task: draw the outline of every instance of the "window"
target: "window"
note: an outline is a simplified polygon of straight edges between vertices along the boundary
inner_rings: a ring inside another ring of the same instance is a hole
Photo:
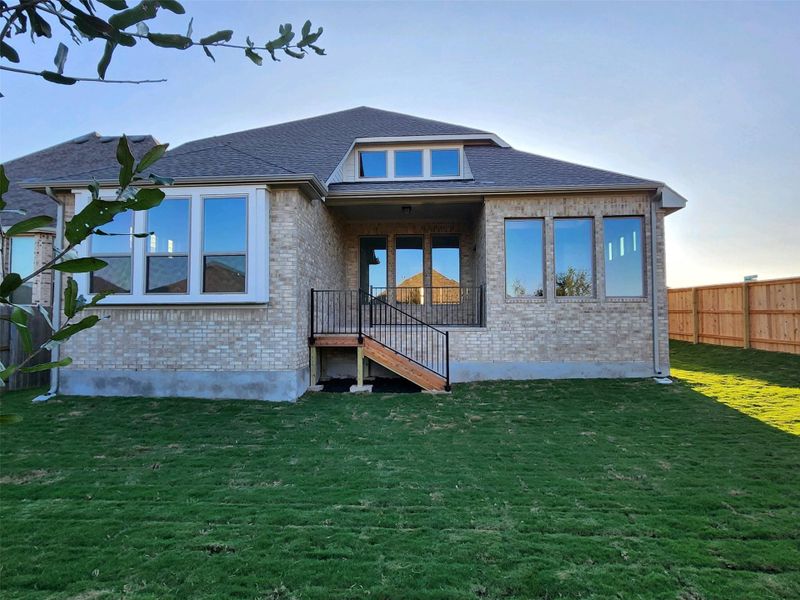
[[[387,177],[387,151],[361,151],[359,154],[359,176],[365,178],[383,178]]]
[[[387,239],[383,237],[361,237],[360,242],[360,255],[359,266],[360,272],[359,281],[360,289],[369,292],[374,289],[375,295],[385,295],[387,283]]]
[[[460,284],[460,255],[459,238],[455,235],[433,235],[431,242],[431,256],[432,270],[431,274],[432,292],[432,303],[437,304],[448,304],[459,303],[461,295]]]
[[[146,293],[188,293],[189,261],[189,232],[190,200],[182,198],[164,200],[161,205],[147,212],[147,229],[150,233],[147,243],[147,270]]]
[[[423,177],[423,152],[420,150],[398,150],[394,152],[395,170],[395,177]]]
[[[395,269],[397,285],[397,301],[401,303],[424,304],[423,252],[423,236],[398,236],[395,241],[396,249],[396,264]]]
[[[640,297],[644,295],[643,268],[642,227],[643,219],[639,217],[610,217],[604,219],[605,288],[606,297]]]
[[[106,267],[92,273],[90,277],[90,293],[109,292],[127,294],[132,291],[132,271],[133,225],[133,212],[127,211],[116,215],[112,221],[100,229],[108,235],[93,235],[91,241],[91,249],[92,255],[108,263]]]
[[[460,172],[460,151],[457,149],[445,149],[441,150],[431,150],[431,177],[459,176]]]
[[[11,237],[11,272],[17,273],[23,279],[34,272],[35,256],[35,238],[32,236]],[[33,285],[32,281],[28,281],[12,292],[11,301],[16,304],[31,304],[33,300]]]
[[[544,291],[543,219],[507,219],[505,223],[506,293],[508,297],[544,297]]]
[[[590,297],[594,295],[593,240],[593,220],[589,218],[556,218],[554,222],[556,296],[571,297]]]
[[[230,197],[228,198],[204,198],[203,263],[203,292],[241,293],[246,292],[247,206],[245,197]]]

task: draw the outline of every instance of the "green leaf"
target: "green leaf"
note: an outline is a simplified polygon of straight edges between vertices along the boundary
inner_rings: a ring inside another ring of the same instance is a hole
[[[310,20],[307,20],[304,24],[301,31],[301,34],[303,38],[307,37],[310,32],[310,27],[311,29],[312,24]]]
[[[54,58],[54,63],[57,68],[58,74],[63,74],[64,65],[66,61],[69,50],[67,46],[60,42],[58,46],[57,51]]]
[[[185,10],[183,6],[179,2],[175,0],[160,0],[159,3],[163,8],[172,12],[176,14],[185,14]]]
[[[100,78],[101,79],[105,79],[107,69],[110,63],[112,56],[117,44],[113,41],[107,40],[105,44],[105,49],[97,67],[97,72]]]
[[[84,240],[97,228],[112,221],[115,216],[127,209],[126,203],[117,201],[107,201],[99,199],[94,199],[67,223],[65,229],[65,236],[68,242],[72,244],[79,244]]]
[[[119,30],[102,19],[75,9],[69,10],[67,3],[61,5],[73,14],[73,21],[76,28],[83,34],[90,39],[101,38],[111,40],[116,40],[119,35]]]
[[[100,320],[100,317],[96,315],[92,315],[85,317],[77,323],[65,327],[53,334],[52,340],[57,342],[66,340],[79,332],[92,327]]]
[[[159,47],[185,50],[192,46],[193,42],[190,38],[177,34],[149,33],[147,38],[151,43]]]
[[[71,319],[78,311],[78,305],[77,301],[78,297],[78,286],[74,279],[70,277],[67,281],[67,284],[64,290],[64,314]]]
[[[90,272],[102,269],[109,264],[100,259],[92,257],[85,257],[64,261],[53,265],[53,269],[61,272],[74,273],[81,273]]]
[[[4,165],[0,164],[0,210],[6,207],[6,202],[2,200],[4,194],[8,193],[10,182],[5,173]]]
[[[316,54],[321,55],[326,55],[325,50],[312,44],[309,44],[309,48],[310,47],[314,50]]]
[[[123,30],[142,21],[152,19],[156,17],[158,8],[157,4],[151,0],[144,0],[136,5],[113,15],[108,19],[108,23],[119,30]]]
[[[31,354],[33,345],[31,333],[27,326],[28,320],[28,313],[19,307],[15,305],[11,315],[11,321],[18,333],[23,346],[23,349],[26,354]]]
[[[127,47],[132,47],[136,45],[137,41],[135,37],[131,35],[124,32],[119,32],[118,36],[116,40],[120,45]]]
[[[22,283],[22,279],[20,275],[12,272],[5,276],[0,285],[0,298],[7,299],[13,291],[20,287]]]
[[[64,76],[58,73],[46,70],[39,73],[39,75],[47,81],[63,85],[74,85],[78,80],[71,77]]]
[[[127,138],[124,134],[119,140],[116,152],[116,158],[121,167],[119,177],[119,184],[121,188],[127,187],[131,181],[133,176],[135,159],[130,149]]]
[[[229,42],[232,38],[233,34],[233,30],[222,30],[214,33],[210,35],[200,39],[199,44],[204,45],[213,44],[221,42]]]
[[[161,144],[155,146],[148,150],[135,167],[135,173],[140,173],[162,158],[168,147],[168,144]]]
[[[1,371],[0,372],[0,381],[5,382],[17,371],[18,367],[17,365],[11,365]]]
[[[257,53],[250,48],[245,48],[245,55],[258,66],[261,66],[263,62],[263,58]]]
[[[212,59],[212,61],[216,62],[214,57],[210,50],[209,50],[207,46],[203,46],[203,49],[205,53],[208,57]]]
[[[165,196],[164,192],[162,190],[155,188],[143,188],[138,190],[133,199],[126,202],[126,203],[130,209],[136,211],[147,210],[160,205]]]
[[[26,9],[30,20],[31,32],[37,36],[51,38],[52,36],[52,31],[49,24],[39,13],[34,7]]]
[[[120,11],[128,8],[127,4],[125,0],[96,0],[106,6],[114,10]]]
[[[4,41],[0,41],[0,57],[4,58],[8,60],[13,63],[19,63],[20,61],[19,55],[16,50]]]
[[[85,308],[96,306],[99,302],[113,293],[114,292],[108,291],[103,292],[95,293],[91,301],[83,305],[80,309],[81,311]]]
[[[288,55],[297,59],[303,59],[305,55],[304,53],[294,51],[288,48],[284,48],[284,52]]]
[[[31,231],[38,228],[45,227],[52,224],[53,220],[51,216],[41,215],[20,221],[8,229],[5,235],[10,237]]]
[[[26,373],[31,373],[43,371],[68,366],[72,363],[72,359],[70,357],[66,357],[58,361],[43,363],[34,366],[21,368],[20,371]]]
[[[193,23],[193,18],[190,18],[190,20],[187,29],[186,37],[190,38],[192,37],[193,29],[192,27]]]

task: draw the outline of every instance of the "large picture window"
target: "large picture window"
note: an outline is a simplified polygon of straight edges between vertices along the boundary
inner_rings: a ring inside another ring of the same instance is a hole
[[[35,238],[32,236],[11,237],[11,272],[17,273],[23,279],[35,271]],[[20,286],[12,292],[11,301],[16,304],[31,304],[33,300],[33,286],[32,281],[28,281]]]
[[[604,230],[605,277],[605,293],[607,297],[644,297],[644,276],[643,239],[642,235],[643,221],[642,217],[608,217],[603,220]]]
[[[241,293],[246,291],[247,206],[245,197],[230,197],[228,198],[204,198],[203,265],[203,292]]]
[[[402,303],[425,304],[423,288],[424,284],[423,265],[423,255],[424,251],[423,236],[417,235],[399,236],[395,239],[396,250],[395,257],[397,262],[395,267],[397,286],[397,301]]]
[[[190,200],[185,198],[166,199],[159,206],[148,211],[147,220],[147,229],[150,233],[147,245],[147,272],[146,293],[187,293],[189,272],[189,246]]]
[[[359,176],[363,178],[383,178],[387,177],[387,151],[361,151],[359,154]]]
[[[593,220],[589,218],[556,218],[554,222],[555,270],[556,296],[565,297],[590,297],[594,295],[593,240]]]
[[[507,219],[505,223],[505,258],[506,280],[506,296],[518,298],[544,296],[543,219]]]
[[[110,265],[94,274],[78,273],[74,275],[80,293],[86,296],[103,291],[117,292],[102,300],[102,304],[170,304],[263,303],[269,301],[269,204],[267,190],[262,187],[236,186],[176,187],[166,190],[167,195],[160,205],[149,210],[122,213],[101,230],[119,235],[94,235],[78,248],[79,256],[97,256]],[[80,211],[92,200],[89,192],[79,192],[76,196],[76,212]],[[113,190],[102,190],[102,200],[113,200]]]
[[[130,293],[132,289],[132,279],[133,219],[133,211],[126,211],[115,216],[112,222],[102,226],[101,230],[108,235],[92,235],[91,248],[92,255],[108,263],[106,267],[92,273],[90,279],[90,293],[110,292],[120,294]]]
[[[444,149],[440,150],[431,150],[431,177],[456,177],[460,175],[460,151],[457,149]]]

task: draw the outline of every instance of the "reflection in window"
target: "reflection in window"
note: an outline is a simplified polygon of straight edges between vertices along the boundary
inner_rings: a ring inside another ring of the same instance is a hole
[[[119,293],[131,293],[131,255],[133,243],[133,211],[126,211],[115,216],[112,222],[101,227],[102,231],[111,235],[102,235],[94,234],[91,239],[91,252],[93,256],[107,262],[107,266],[97,271],[92,272],[90,276],[90,293],[106,292]]]
[[[431,176],[435,177],[452,176],[459,176],[460,172],[460,151],[457,149],[447,149],[445,150],[431,150]]]
[[[421,150],[399,150],[394,152],[395,168],[395,177],[422,177],[423,173],[423,154]]]
[[[247,208],[245,197],[229,197],[227,198],[204,198],[203,233],[203,291],[209,293],[244,293],[246,289]]]
[[[431,242],[431,259],[432,263],[431,282],[433,287],[432,294],[432,303],[437,304],[451,304],[460,302],[461,297],[460,284],[460,259],[459,238],[455,235],[433,235]]]
[[[360,289],[367,292],[373,289],[376,296],[385,295],[387,283],[387,239],[383,237],[362,237],[360,241],[359,282]]]
[[[555,246],[555,258],[556,296],[577,297],[592,297],[594,292],[593,285],[594,280],[592,243],[593,239],[593,222],[591,218],[562,218],[554,220]]]
[[[397,301],[401,303],[424,304],[423,253],[423,236],[398,236],[395,241],[396,249],[396,261]]]
[[[387,177],[387,155],[386,151],[363,151],[359,153],[359,176],[366,178],[374,177],[379,178]]]
[[[17,273],[23,279],[34,272],[35,240],[34,236],[11,237],[11,272]],[[33,297],[33,285],[32,281],[28,281],[12,292],[11,301],[17,304],[31,304]]]
[[[507,219],[505,223],[506,286],[506,295],[512,297],[544,297],[543,252],[543,219]]]
[[[147,216],[147,229],[150,233],[147,243],[147,276],[146,293],[188,293],[189,218],[190,200],[181,198],[164,200],[158,207],[149,210]]]
[[[639,297],[644,296],[643,267],[642,228],[642,217],[610,217],[604,219],[605,288],[607,297]]]

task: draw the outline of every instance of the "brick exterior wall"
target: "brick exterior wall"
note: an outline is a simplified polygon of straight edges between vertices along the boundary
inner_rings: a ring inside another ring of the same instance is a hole
[[[512,362],[652,362],[652,305],[650,299],[650,201],[645,194],[593,195],[563,196],[516,196],[487,198],[478,225],[477,240],[485,239],[485,254],[487,297],[487,327],[483,329],[451,329],[451,361]],[[645,260],[645,297],[641,299],[606,299],[604,291],[603,216],[644,216]],[[595,297],[587,299],[555,298],[555,278],[553,220],[557,217],[594,217]],[[545,219],[545,297],[529,299],[507,298],[505,294],[505,269],[504,226],[505,218],[538,217]],[[657,219],[657,289],[661,364],[668,373],[668,355],[663,212],[659,212]]]
[[[309,200],[293,187],[269,191],[270,299],[266,306],[192,306],[104,307],[94,312],[110,317],[68,343],[63,353],[75,361],[70,369],[106,371],[296,371],[308,367],[309,289],[358,288],[359,236],[386,234],[390,251],[398,234],[423,234],[425,242],[426,273],[430,270],[430,239],[436,233],[461,235],[463,285],[487,284],[487,328],[451,328],[451,361],[466,363],[608,363],[613,362],[652,363],[652,308],[650,298],[650,201],[644,193],[488,197],[476,217],[464,220],[346,222],[319,200]],[[605,299],[602,216],[641,215],[644,219],[645,267],[645,297],[641,299]],[[577,300],[555,298],[553,218],[562,216],[593,216],[595,237],[595,298]],[[539,299],[508,299],[505,295],[504,219],[511,217],[540,217],[545,219],[546,297]],[[664,263],[664,212],[658,212],[657,273],[661,366],[668,368],[667,314]],[[394,285],[393,252],[389,252],[389,285]]]

